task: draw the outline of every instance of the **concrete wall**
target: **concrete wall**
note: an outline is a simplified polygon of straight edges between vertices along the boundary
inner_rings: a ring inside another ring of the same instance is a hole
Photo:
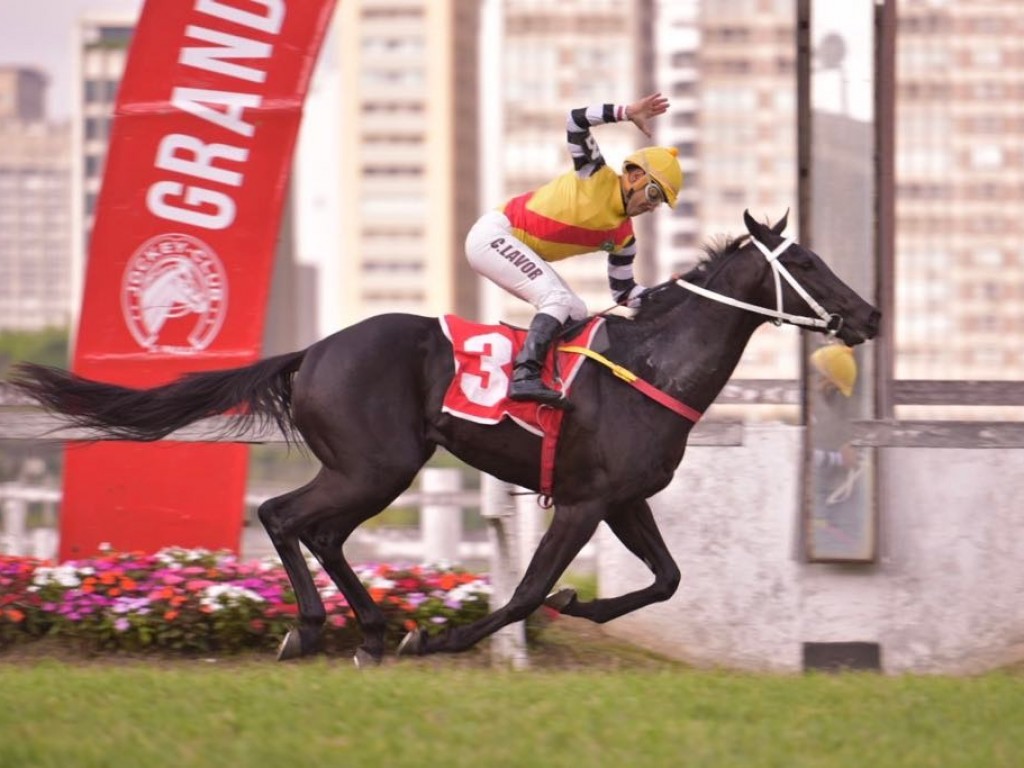
[[[799,481],[802,428],[780,425],[748,425],[742,447],[691,447],[672,485],[651,501],[656,517],[684,577],[676,597],[608,623],[607,631],[692,663],[740,669],[793,672],[802,670],[802,642],[860,641],[880,643],[883,669],[890,673],[960,673],[981,671],[1024,658],[1024,450],[886,449],[879,452],[883,490],[878,563],[870,565],[828,565],[804,563],[800,549]],[[649,584],[650,574],[603,526],[599,539],[598,571],[601,596],[611,596]]]

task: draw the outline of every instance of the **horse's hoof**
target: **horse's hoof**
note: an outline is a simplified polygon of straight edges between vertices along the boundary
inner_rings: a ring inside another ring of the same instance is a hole
[[[303,653],[300,632],[297,630],[293,629],[288,631],[278,648],[277,661],[286,661],[302,657]]]
[[[357,669],[368,669],[380,666],[382,659],[375,656],[362,648],[358,648],[353,658],[353,663]]]
[[[417,629],[408,632],[399,645],[397,651],[397,656],[408,655],[421,655],[424,653],[426,636],[422,630]]]
[[[547,607],[561,613],[572,603],[577,599],[577,593],[575,589],[569,588],[564,588],[552,593],[545,599],[544,604]]]

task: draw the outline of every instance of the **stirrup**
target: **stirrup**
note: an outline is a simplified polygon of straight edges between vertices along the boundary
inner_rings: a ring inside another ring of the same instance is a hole
[[[508,392],[508,399],[515,401],[532,401],[547,405],[564,410],[571,410],[572,406],[562,393],[545,385],[538,377],[513,381]]]

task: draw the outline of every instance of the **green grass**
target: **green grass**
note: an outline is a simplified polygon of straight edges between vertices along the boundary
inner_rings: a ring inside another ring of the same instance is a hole
[[[116,662],[0,661],[0,766],[146,766],[367,766],[574,766],[715,766],[819,766],[829,768],[848,766],[1024,766],[1024,679],[1013,673],[968,678],[900,677],[865,675],[781,677],[692,671],[672,665],[648,669],[507,672],[432,660],[401,660],[361,674],[342,659],[283,665],[267,661]]]

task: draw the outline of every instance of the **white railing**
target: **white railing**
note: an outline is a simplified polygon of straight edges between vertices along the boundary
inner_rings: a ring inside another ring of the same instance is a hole
[[[485,483],[485,492],[462,489],[460,473],[455,469],[426,468],[420,474],[420,489],[402,494],[391,506],[420,507],[420,527],[418,533],[406,534],[358,529],[349,541],[372,558],[429,561],[462,562],[492,558],[495,547],[514,546],[514,561],[525,566],[545,527],[546,515],[537,505],[535,496],[510,487],[501,482]],[[62,497],[60,489],[19,483],[4,483],[0,487],[0,553],[21,554],[47,558],[55,557],[58,545],[56,526],[57,512]],[[26,402],[0,387],[0,440],[23,440],[40,442],[99,441],[111,439],[94,430],[66,426],[66,422],[35,408],[26,408]],[[231,442],[280,443],[286,440],[275,426],[251,427],[238,434],[228,429],[237,416],[218,416],[198,421],[172,434],[166,440],[182,442]],[[689,441],[691,445],[720,446],[741,444],[743,425],[725,422],[699,422]],[[502,535],[487,541],[465,540],[462,528],[462,508],[479,507],[494,529],[496,519],[506,519]],[[258,526],[247,526],[241,544],[242,556],[259,556],[274,553],[269,540]],[[291,489],[251,489],[246,493],[247,520],[263,501]],[[45,525],[27,528],[28,504],[43,504]],[[579,557],[592,561],[595,547],[589,543]]]
[[[462,489],[462,474],[456,469],[426,468],[420,474],[420,488],[401,495],[392,503],[393,507],[418,507],[420,523],[416,529],[360,528],[351,535],[348,547],[358,558],[395,562],[440,562],[459,563],[486,562],[493,556],[494,544],[484,536],[466,536],[462,524],[464,508],[482,506],[481,490]],[[56,557],[59,545],[58,518],[62,492],[60,488],[17,482],[0,483],[0,553],[51,559]],[[533,494],[499,499],[499,505],[516,521],[519,562],[527,562],[545,526],[544,511],[537,506]],[[239,554],[247,560],[275,554],[272,545],[257,522],[244,526]],[[245,495],[246,521],[252,521],[259,504],[289,489],[250,489]],[[30,504],[42,507],[41,525],[28,526]],[[590,564],[594,555],[593,545],[587,545],[580,557]]]

